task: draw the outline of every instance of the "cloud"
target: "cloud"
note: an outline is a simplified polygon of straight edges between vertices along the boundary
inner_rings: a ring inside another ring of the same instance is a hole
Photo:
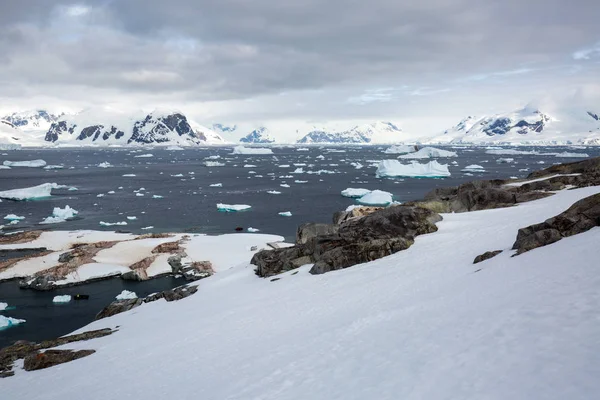
[[[599,57],[600,57],[600,42],[599,42],[594,46],[592,46],[587,48],[581,49],[573,53],[573,59],[578,60],[588,60],[592,58]]]

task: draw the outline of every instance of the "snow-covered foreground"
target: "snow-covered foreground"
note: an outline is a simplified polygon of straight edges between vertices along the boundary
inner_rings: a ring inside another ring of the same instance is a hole
[[[273,282],[255,277],[252,266],[245,264],[222,270],[212,277],[198,282],[198,293],[178,302],[157,301],[116,316],[95,322],[79,331],[120,326],[116,334],[91,341],[69,344],[65,348],[98,350],[94,355],[72,362],[36,372],[17,371],[16,376],[2,381],[2,393],[9,398],[32,398],[49,400],[127,398],[153,399],[180,398],[285,400],[290,399],[381,399],[593,399],[600,391],[600,319],[600,279],[596,261],[600,255],[600,228],[510,258],[517,229],[556,215],[581,198],[600,192],[600,186],[559,192],[555,196],[509,208],[445,215],[438,232],[417,237],[412,248],[373,262],[322,275],[310,275],[307,267],[281,275],[281,279]],[[485,251],[503,249],[501,255],[473,266],[473,258]]]

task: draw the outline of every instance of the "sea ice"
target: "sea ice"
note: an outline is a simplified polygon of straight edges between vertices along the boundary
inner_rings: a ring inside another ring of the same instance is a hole
[[[366,189],[362,188],[348,188],[344,190],[342,190],[341,195],[345,197],[354,198],[359,198],[371,193],[371,190]]]
[[[584,153],[577,153],[567,152],[563,152],[561,153],[556,153],[555,155],[556,157],[569,158],[588,158],[589,156],[588,154]]]
[[[139,155],[134,156],[134,158],[149,158],[154,157],[154,155],[150,153],[145,154]]]
[[[217,207],[218,211],[227,212],[234,212],[245,211],[251,208],[251,206],[250,205],[238,204],[232,204],[234,205],[219,203],[218,202]]]
[[[365,205],[383,206],[387,206],[393,202],[393,196],[391,193],[379,190],[375,190],[357,199],[358,203]]]
[[[32,187],[26,188],[16,189],[0,192],[0,198],[12,200],[29,200],[45,198],[51,196],[51,189],[57,189],[66,188],[66,186],[55,183],[46,183]]]
[[[240,146],[235,146],[231,154],[236,155],[269,155],[273,154],[272,150],[267,148],[256,148]]]
[[[383,152],[386,154],[404,154],[411,153],[417,151],[417,147],[413,145],[392,145]]]
[[[123,174],[125,175],[121,175],[124,177],[136,177],[136,174]]]
[[[72,297],[69,295],[58,295],[53,298],[53,303],[66,303],[71,301]]]
[[[279,191],[271,190],[266,192],[269,194],[272,194],[277,195],[282,193]]]
[[[214,161],[205,161],[204,164],[207,167],[220,167],[225,166],[225,164],[220,162]]]
[[[126,218],[129,220],[137,220],[137,217],[135,216],[127,216]]]
[[[499,158],[495,161],[498,163],[510,163],[514,162],[514,158]]]
[[[58,169],[62,169],[65,167],[62,165],[47,165],[42,169],[49,170]]]
[[[64,209],[58,207],[54,207],[52,215],[43,220],[40,224],[49,224],[65,222],[66,220],[74,218],[78,213],[78,211],[73,209],[67,205],[66,205]]]
[[[99,225],[104,226],[123,226],[127,225],[127,222],[124,221],[111,223],[109,222],[100,221],[99,224]]]
[[[134,299],[138,298],[137,294],[135,292],[126,290],[123,290],[120,294],[115,297],[117,301],[118,300],[123,300]]]
[[[376,176],[379,177],[410,177],[433,178],[445,177],[451,175],[447,165],[438,163],[436,160],[431,161],[425,164],[421,164],[415,161],[410,164],[403,164],[396,160],[382,160],[377,167]]]
[[[3,164],[4,166],[13,167],[25,167],[38,168],[46,166],[47,164],[44,160],[38,159],[37,160],[25,161],[4,161]]]
[[[0,311],[3,311],[7,309],[8,308],[8,304],[4,302],[0,302]]]

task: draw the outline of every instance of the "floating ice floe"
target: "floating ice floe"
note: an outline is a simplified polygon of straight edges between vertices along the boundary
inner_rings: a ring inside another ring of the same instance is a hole
[[[68,187],[63,185],[59,185],[56,183],[46,183],[32,187],[26,188],[16,189],[0,192],[0,198],[12,200],[32,200],[46,198],[51,196],[52,189],[60,189]]]
[[[282,193],[279,191],[271,190],[266,192],[269,194],[278,195]]]
[[[403,164],[396,160],[382,160],[377,167],[376,176],[379,177],[403,177],[426,178],[437,178],[451,176],[447,165],[438,163],[436,160],[431,161],[425,164],[421,164],[415,161],[410,164]]]
[[[214,161],[205,161],[204,164],[207,167],[220,167],[225,166],[225,164],[220,162]]]
[[[165,150],[172,151],[181,151],[185,149],[179,146],[169,146],[165,148],[167,149]]]
[[[154,228],[154,226],[149,226],[140,228],[142,230],[149,230]]]
[[[256,148],[240,146],[235,146],[231,154],[236,155],[269,155],[273,154],[272,150],[267,148]]]
[[[279,212],[278,215],[286,217],[291,217],[292,215],[293,214],[289,211],[285,211],[287,212]]]
[[[539,155],[539,153],[535,151],[527,151],[511,149],[490,149],[485,151],[486,154],[501,155]]]
[[[126,177],[136,177],[136,174],[124,174],[121,176]]]
[[[248,232],[253,233],[259,232],[259,229],[254,228],[252,227],[248,227],[247,230]]]
[[[161,199],[165,197],[161,195],[160,195],[153,195],[152,198],[155,199]]]
[[[113,166],[108,162],[103,162],[97,165],[99,166],[97,167],[102,168],[109,168]]]
[[[242,167],[247,168],[255,168],[258,166],[250,164],[247,164]]]
[[[127,222],[124,221],[111,223],[112,222],[107,222],[101,221],[100,220],[99,225],[104,226],[123,226],[127,225]]]
[[[362,188],[348,188],[346,189],[341,191],[341,195],[345,197],[354,198],[359,198],[371,193],[371,190],[366,189]]]
[[[223,186],[222,183],[217,183],[213,184],[210,184],[209,187],[221,187]]]
[[[416,151],[417,151],[417,147],[413,145],[392,145],[383,152],[386,154],[405,154],[412,153]]]
[[[117,301],[118,300],[126,300],[139,298],[135,292],[126,290],[123,290],[120,294],[115,297]]]
[[[357,162],[353,162],[349,164],[354,167],[356,169],[362,169],[363,167],[363,165],[361,163]]]
[[[294,183],[299,184],[304,184],[309,182],[307,181],[299,180],[295,180]]]
[[[588,158],[589,156],[588,154],[584,153],[577,153],[567,152],[563,152],[561,153],[556,153],[555,155],[556,157],[567,158]]]
[[[288,184],[280,184],[280,188],[281,187],[289,188],[291,186]]]
[[[8,328],[9,327],[20,324],[25,323],[26,321],[22,319],[18,319],[10,317],[6,317],[2,315],[0,315],[0,329]]]
[[[154,155],[150,153],[146,153],[148,154],[143,154],[134,156],[134,158],[150,158],[154,157]]]
[[[8,309],[8,303],[2,302],[0,302],[0,311],[4,311],[4,310]]]
[[[483,166],[482,166],[474,164],[467,166],[460,171],[465,172],[476,172],[474,173],[482,172],[486,172]]]
[[[127,216],[126,218],[129,220],[137,220],[137,217],[135,216]]]
[[[0,165],[0,170],[7,170],[11,169],[11,167],[2,165]]]
[[[48,224],[61,223],[73,218],[78,214],[78,211],[73,209],[67,205],[66,205],[64,209],[58,207],[54,207],[52,215],[43,220],[40,224]]]
[[[46,166],[47,164],[44,160],[38,159],[37,160],[25,161],[4,161],[3,164],[4,166],[13,167],[25,167],[38,168]]]
[[[424,147],[413,153],[405,154],[406,155],[401,155],[397,158],[406,159],[419,159],[438,158],[457,157],[457,153],[451,151],[439,149],[431,147]]]
[[[236,212],[245,211],[251,208],[251,205],[237,204],[230,205],[232,204],[228,204],[218,203],[217,206],[218,211],[227,212]]]
[[[58,169],[62,169],[65,167],[62,165],[47,165],[42,169],[49,170]]]
[[[53,303],[67,303],[71,301],[72,297],[69,295],[58,295],[53,298]]]
[[[387,206],[393,202],[393,196],[391,193],[379,190],[374,190],[357,199],[357,202],[364,205],[383,206]]]
[[[495,161],[498,163],[512,163],[514,162],[514,158],[499,158]]]
[[[17,221],[25,219],[25,217],[23,216],[18,216],[15,214],[9,214],[4,217],[5,220],[14,221],[16,220]]]

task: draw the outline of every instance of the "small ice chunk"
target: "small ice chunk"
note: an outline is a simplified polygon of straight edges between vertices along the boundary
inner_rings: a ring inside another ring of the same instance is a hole
[[[514,158],[499,158],[495,161],[498,163],[510,163],[514,162]]]
[[[259,232],[259,229],[254,228],[252,227],[248,227],[247,230],[248,232],[253,233]]]
[[[4,217],[5,220],[13,221],[18,220],[16,221],[25,219],[25,217],[23,216],[18,216],[14,214],[9,214]]]
[[[161,199],[165,196],[159,195],[153,195],[152,198],[155,199]]]
[[[124,177],[136,177],[136,174],[123,174],[125,175],[121,175]]]
[[[113,166],[108,162],[103,162],[97,165],[99,166],[97,167],[102,168],[109,168]]]
[[[143,154],[134,156],[134,158],[149,158],[154,157],[154,155],[150,153],[146,153],[148,154]]]
[[[60,296],[55,296],[53,299],[53,303],[67,303],[71,301],[72,297],[69,295],[58,295]]]
[[[27,322],[26,321],[22,319],[18,319],[10,317],[6,317],[2,315],[0,315],[0,329],[8,328],[9,327],[23,323]]]
[[[588,158],[589,156],[588,154],[584,153],[577,153],[567,152],[564,152],[560,153],[556,153],[555,157],[570,158]]]
[[[271,190],[266,192],[269,194],[277,195],[282,193],[279,191]]]
[[[251,207],[250,205],[238,204],[228,204],[218,203],[217,206],[218,211],[227,212],[237,212],[249,210]]]
[[[457,153],[451,151],[439,149],[431,147],[424,147],[413,153],[401,155],[397,158],[406,159],[421,159],[436,158],[457,157]]]
[[[467,166],[460,171],[465,172],[476,172],[474,173],[482,172],[486,172],[483,166],[477,165],[478,164],[473,164]]]
[[[126,290],[123,290],[120,294],[115,297],[117,301],[118,300],[123,300],[134,299],[138,298],[137,294],[135,292]]]
[[[279,212],[278,215],[286,217],[291,217],[292,215],[293,214],[289,211],[284,211],[286,212]]]
[[[152,226],[146,226],[148,227],[143,227],[140,229],[145,230],[149,230],[155,228]]]
[[[220,167],[225,166],[225,164],[220,162],[214,161],[205,161],[204,164],[207,167]]]
[[[392,145],[392,146],[388,148],[383,152],[386,154],[405,154],[414,152],[417,150],[417,146],[413,145]]]
[[[209,187],[221,187],[223,186],[222,183],[217,183],[213,184],[210,184]]]
[[[42,169],[49,170],[58,169],[62,169],[65,167],[62,165],[47,165]]]
[[[7,309],[8,308],[8,304],[4,302],[0,302],[0,311],[3,311]]]
[[[280,188],[281,187],[289,188],[291,186],[288,184],[280,184]]]
[[[99,225],[104,226],[123,226],[127,225],[127,222],[124,221],[111,223],[112,222],[107,222],[101,221],[100,220]]]
[[[127,216],[126,218],[129,220],[137,220],[137,217],[135,216]]]

